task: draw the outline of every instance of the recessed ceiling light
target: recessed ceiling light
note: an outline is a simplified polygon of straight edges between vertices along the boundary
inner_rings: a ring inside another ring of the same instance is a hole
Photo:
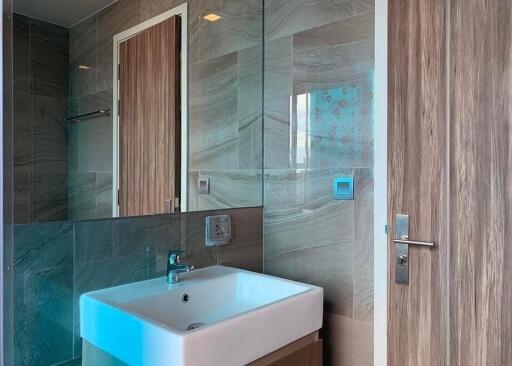
[[[88,70],[92,68],[91,67],[86,65],[80,65],[79,64],[78,69],[84,70]]]
[[[212,22],[218,21],[222,17],[218,15],[213,13],[211,13],[209,14],[205,16],[204,15],[204,19]]]

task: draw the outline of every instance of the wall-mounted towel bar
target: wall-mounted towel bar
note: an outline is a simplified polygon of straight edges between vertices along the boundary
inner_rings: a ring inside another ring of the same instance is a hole
[[[71,117],[65,118],[64,121],[69,122],[99,117],[104,115],[109,116],[111,115],[111,109],[101,109],[96,111],[79,115]]]

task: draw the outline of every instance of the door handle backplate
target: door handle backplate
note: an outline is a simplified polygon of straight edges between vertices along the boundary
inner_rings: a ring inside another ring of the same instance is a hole
[[[396,244],[395,253],[395,283],[402,285],[409,285],[409,245],[422,246],[431,248],[435,247],[435,243],[423,241],[409,240],[409,215],[397,214],[395,218],[395,238],[392,242]]]

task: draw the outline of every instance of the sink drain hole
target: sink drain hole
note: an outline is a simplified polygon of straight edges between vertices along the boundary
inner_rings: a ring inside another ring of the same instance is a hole
[[[187,330],[193,330],[201,327],[205,325],[206,325],[206,323],[198,322],[196,323],[192,323],[188,325]]]
[[[187,303],[189,301],[190,297],[188,294],[184,294],[183,296],[182,294],[182,299],[180,300],[184,303]]]

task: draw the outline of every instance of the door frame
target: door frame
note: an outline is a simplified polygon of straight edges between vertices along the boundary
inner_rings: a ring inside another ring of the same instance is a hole
[[[180,72],[181,100],[181,174],[180,212],[187,212],[188,162],[188,79],[188,61],[187,57],[188,47],[188,38],[187,3],[184,3],[159,15],[141,23],[118,34],[113,37],[113,111],[112,115],[113,129],[113,193],[112,197],[113,217],[119,217],[119,212],[118,197],[117,193],[119,188],[119,129],[118,100],[119,88],[118,73],[119,47],[120,43],[138,34],[151,27],[177,15],[181,16],[181,68]]]
[[[375,63],[374,86],[374,366],[387,366],[387,292],[388,266],[387,249],[387,210],[388,206],[387,187],[387,135],[388,123],[387,119],[388,101],[388,61],[387,57],[388,43],[388,0],[375,0],[375,52],[374,59]]]

